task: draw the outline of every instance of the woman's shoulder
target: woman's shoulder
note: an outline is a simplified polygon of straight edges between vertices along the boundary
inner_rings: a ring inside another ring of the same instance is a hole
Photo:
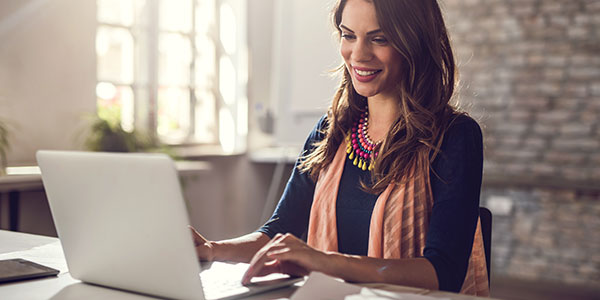
[[[482,135],[481,128],[477,121],[468,115],[468,114],[463,113],[453,116],[447,128],[445,135],[446,139],[464,137],[473,136],[477,137]]]
[[[446,150],[454,148],[461,148],[465,146],[471,147],[482,148],[483,139],[481,127],[475,119],[466,114],[456,114],[451,120],[444,135],[441,149],[443,153]]]
[[[305,150],[309,150],[316,143],[321,141],[325,138],[327,127],[327,114],[324,114],[316,123],[312,130],[310,132],[305,143],[304,148]]]
[[[328,122],[327,118],[327,114],[323,114],[319,119],[310,133],[309,138],[315,142],[316,142],[324,139],[326,134],[327,126]]]

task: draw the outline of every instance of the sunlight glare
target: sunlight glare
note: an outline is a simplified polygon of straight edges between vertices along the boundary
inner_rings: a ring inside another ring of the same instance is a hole
[[[235,125],[233,117],[229,109],[225,108],[221,108],[219,112],[219,117],[220,141],[222,148],[225,153],[232,153],[235,148]]]

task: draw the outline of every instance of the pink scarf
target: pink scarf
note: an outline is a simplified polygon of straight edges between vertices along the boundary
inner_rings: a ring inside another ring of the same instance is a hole
[[[378,198],[371,217],[368,250],[368,257],[395,259],[421,257],[425,246],[426,234],[433,203],[433,198],[429,178],[429,161],[421,158],[412,169],[412,174],[416,170],[417,174],[400,184],[392,183],[384,190]],[[313,203],[311,209],[308,233],[308,245],[323,251],[338,251],[336,220],[336,202],[339,185],[346,157],[346,146],[341,144],[331,164],[320,172],[315,190]],[[489,291],[485,255],[480,223],[478,219],[472,251],[465,279],[460,293],[482,296],[489,296]]]

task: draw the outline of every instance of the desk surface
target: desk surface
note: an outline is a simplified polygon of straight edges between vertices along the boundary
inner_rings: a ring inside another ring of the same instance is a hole
[[[21,258],[26,259],[60,270],[60,274],[56,277],[52,277],[4,284],[0,284],[0,299],[124,299],[156,299],[151,297],[86,284],[74,279],[70,275],[64,258],[60,241],[56,238],[0,230],[0,259]],[[382,288],[394,291],[409,291],[424,295],[455,300],[470,299],[486,299],[451,293],[429,291],[422,289],[407,288],[398,286],[389,286],[377,285],[367,285],[371,287]],[[253,296],[246,299],[288,299],[298,287],[289,287]]]

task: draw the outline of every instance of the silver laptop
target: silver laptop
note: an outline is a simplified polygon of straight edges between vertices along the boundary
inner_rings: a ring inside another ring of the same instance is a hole
[[[37,152],[37,159],[56,228],[62,245],[69,270],[72,277],[89,283],[163,297],[181,299],[233,299],[292,284],[300,279],[280,278],[243,287],[240,281],[247,264],[236,264],[214,263],[201,273],[201,267],[197,259],[190,231],[187,211],[174,162],[168,156],[161,154],[125,154],[42,150]]]

